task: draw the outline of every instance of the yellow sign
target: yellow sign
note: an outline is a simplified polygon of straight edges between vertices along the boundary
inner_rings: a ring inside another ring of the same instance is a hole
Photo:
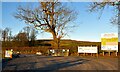
[[[118,50],[118,34],[116,33],[105,33],[107,34],[102,34],[101,37],[101,50]]]

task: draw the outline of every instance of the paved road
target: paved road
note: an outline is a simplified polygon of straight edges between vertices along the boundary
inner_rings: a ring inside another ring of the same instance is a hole
[[[89,57],[91,58],[74,57],[58,57],[44,56],[28,55],[30,56],[26,55],[28,56],[23,57],[25,56],[21,56],[20,58],[16,58],[7,62],[7,63],[3,69],[3,71],[6,70],[47,70],[51,71],[60,70],[118,70],[118,59],[116,58],[98,58],[92,57],[94,58]]]

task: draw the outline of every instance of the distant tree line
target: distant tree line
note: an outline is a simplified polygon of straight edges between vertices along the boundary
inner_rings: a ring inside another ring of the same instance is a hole
[[[2,47],[26,47],[26,46],[30,47],[35,45],[36,35],[37,37],[37,31],[33,28],[28,27],[24,27],[23,30],[19,31],[20,32],[16,35],[12,35],[12,32],[10,28],[6,28],[2,30],[0,30],[1,33]]]

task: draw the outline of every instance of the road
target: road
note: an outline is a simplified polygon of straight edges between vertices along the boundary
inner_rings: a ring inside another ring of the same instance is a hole
[[[68,57],[59,57],[45,56],[29,55],[29,56],[27,55],[25,56],[21,56],[20,58],[16,58],[9,61],[6,64],[2,64],[4,65],[3,71],[8,70],[47,70],[51,71],[62,70],[118,70],[118,58],[102,58],[90,57],[88,58],[75,56],[75,57],[70,56]]]

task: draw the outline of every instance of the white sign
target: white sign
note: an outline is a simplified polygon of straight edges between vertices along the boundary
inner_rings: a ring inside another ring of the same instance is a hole
[[[101,50],[117,50],[118,52],[118,33],[104,33],[106,34],[101,34]]]
[[[13,58],[12,57],[12,51],[10,50],[6,50],[5,53],[5,57]]]
[[[37,55],[42,55],[42,53],[40,52],[36,52]]]
[[[97,53],[98,51],[97,46],[86,46],[88,47],[84,46],[79,46],[78,49],[78,53]]]

